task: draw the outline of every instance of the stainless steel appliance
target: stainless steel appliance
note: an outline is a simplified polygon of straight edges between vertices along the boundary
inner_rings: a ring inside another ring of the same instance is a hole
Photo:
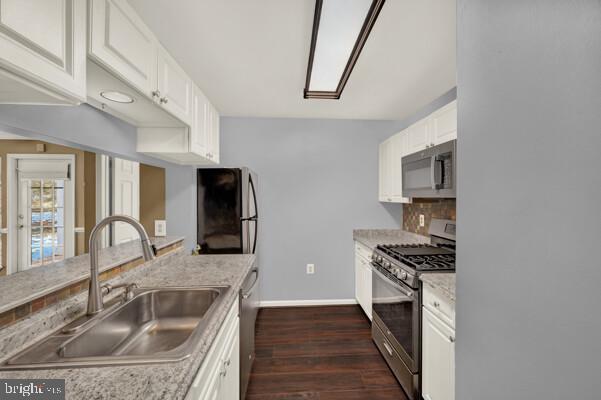
[[[247,275],[240,291],[240,399],[245,399],[247,389],[253,362],[255,358],[255,325],[260,302],[259,291],[259,269],[255,268]]]
[[[208,169],[198,169],[197,202],[197,242],[201,249],[201,253],[225,254],[256,253],[258,221],[256,188],[257,176],[247,168],[210,168]]]
[[[421,400],[421,320],[422,288],[419,274],[426,272],[453,272],[455,268],[455,221],[432,219],[429,230],[431,244],[385,245],[378,245],[372,255],[372,338],[400,383],[411,400]]]
[[[402,191],[403,197],[430,198],[456,198],[456,139],[404,157],[402,159]]]

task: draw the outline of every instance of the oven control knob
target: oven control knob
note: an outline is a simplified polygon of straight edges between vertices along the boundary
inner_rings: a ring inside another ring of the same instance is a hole
[[[403,280],[407,280],[408,276],[406,272],[405,271],[401,271],[399,275],[399,278]]]
[[[384,260],[383,262],[383,266],[386,268],[390,268],[391,264],[389,261]]]
[[[382,262],[383,259],[382,256],[377,256],[376,259],[377,262]]]

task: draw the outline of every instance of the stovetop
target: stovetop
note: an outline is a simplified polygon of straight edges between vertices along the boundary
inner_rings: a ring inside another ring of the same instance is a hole
[[[417,271],[455,271],[455,254],[453,245],[445,245],[437,246],[426,244],[417,244],[395,245],[378,245],[376,249],[380,252],[401,263]]]

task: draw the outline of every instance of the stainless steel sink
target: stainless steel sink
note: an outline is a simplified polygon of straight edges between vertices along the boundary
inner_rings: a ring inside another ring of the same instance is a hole
[[[0,365],[0,369],[30,369],[153,363],[179,361],[189,356],[199,337],[206,327],[211,315],[223,299],[225,293],[230,287],[174,288],[143,288],[135,290],[135,296],[126,302],[107,307],[106,311],[91,318],[82,329],[73,334],[62,333],[70,329],[62,329],[26,349]],[[82,323],[76,321],[70,325]]]

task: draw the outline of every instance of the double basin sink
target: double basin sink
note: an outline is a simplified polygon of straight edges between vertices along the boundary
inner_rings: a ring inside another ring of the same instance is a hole
[[[135,289],[133,298],[119,301],[107,307],[105,311],[87,320],[77,320],[17,354],[2,364],[0,370],[13,370],[138,364],[180,361],[190,356],[196,343],[207,327],[212,315],[224,298],[229,286],[213,286],[190,288],[145,288]]]

